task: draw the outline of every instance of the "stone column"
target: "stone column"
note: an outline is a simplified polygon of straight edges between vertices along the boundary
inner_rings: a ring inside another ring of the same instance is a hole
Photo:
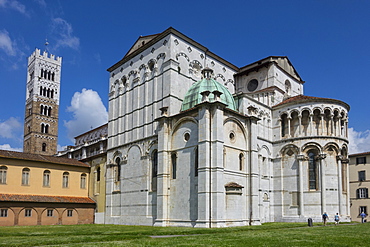
[[[334,122],[333,117],[335,116],[331,115],[330,116],[330,136],[333,136],[334,130]]]
[[[324,135],[324,114],[321,114],[320,117],[320,123],[321,131],[319,131],[319,135]]]
[[[301,129],[302,131],[301,123],[302,125],[302,115],[298,115],[298,136],[302,136]]]
[[[297,157],[299,169],[298,171],[299,179],[299,215],[302,217],[304,217],[304,193],[303,182],[305,178],[304,177],[303,161],[308,160],[306,159],[308,158],[303,155],[298,155]]]
[[[170,195],[169,180],[170,175],[169,166],[169,161],[168,157],[170,151],[168,145],[169,131],[170,133],[169,124],[169,120],[167,116],[163,116],[158,119],[158,163],[157,186],[157,218],[154,223],[155,226],[167,226],[169,221],[169,214],[168,210],[169,200]],[[163,113],[166,109],[161,109]]]
[[[343,157],[342,155],[338,155],[337,157],[338,167],[338,197],[339,211],[339,215],[341,215],[343,214],[342,209],[343,197],[342,178],[342,161]]]
[[[325,212],[326,210],[326,191],[325,174],[325,168],[323,160],[324,159],[326,158],[326,154],[321,154],[317,156],[317,160],[319,160],[320,168],[321,193],[321,206],[322,212]]]
[[[309,116],[309,122],[310,136],[313,136],[313,116],[311,113]]]
[[[292,118],[290,116],[286,118],[288,119],[287,123],[288,121],[288,131],[287,136],[289,137],[293,136],[291,134],[291,122]]]
[[[257,119],[251,117],[249,128],[249,156],[250,154],[249,161],[249,165],[250,187],[250,203],[249,207],[250,207],[249,217],[251,225],[260,225],[259,202],[258,198],[259,190],[258,186],[259,182],[258,163],[258,158],[257,135],[257,130],[258,128]]]

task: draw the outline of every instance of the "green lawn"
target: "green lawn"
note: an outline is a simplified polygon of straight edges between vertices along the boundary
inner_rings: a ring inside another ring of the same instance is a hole
[[[206,229],[190,228],[129,226],[113,225],[84,225],[62,226],[34,226],[0,227],[0,246],[43,246],[47,245],[62,246],[285,246],[370,246],[370,224],[341,224],[338,226],[331,225],[324,227],[319,223],[315,224],[314,227],[306,227],[306,223],[266,223],[261,226],[241,227],[214,229]],[[184,236],[157,238],[152,238],[149,236],[159,236],[162,235],[186,235]]]

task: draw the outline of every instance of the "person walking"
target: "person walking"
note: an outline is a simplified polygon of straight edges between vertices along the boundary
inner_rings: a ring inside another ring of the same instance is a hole
[[[365,223],[365,218],[367,215],[363,212],[360,214],[362,222],[361,220],[361,222],[364,223]]]
[[[323,221],[324,225],[325,226],[326,226],[328,218],[329,218],[327,213],[325,211],[324,214],[322,216]]]
[[[337,225],[339,224],[340,217],[338,213],[336,213],[335,217],[334,215],[335,225]]]

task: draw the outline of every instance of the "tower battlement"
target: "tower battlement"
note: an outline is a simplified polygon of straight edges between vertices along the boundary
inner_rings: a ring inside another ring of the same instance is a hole
[[[29,63],[37,57],[41,58],[48,61],[52,61],[52,62],[56,61],[60,63],[62,62],[62,57],[56,56],[54,54],[50,54],[46,51],[41,52],[41,50],[36,48],[36,49],[28,58],[28,63]]]

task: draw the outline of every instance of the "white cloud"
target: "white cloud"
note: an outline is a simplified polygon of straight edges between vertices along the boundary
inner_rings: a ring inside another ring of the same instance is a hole
[[[369,152],[370,150],[370,130],[367,130],[363,132],[358,132],[353,129],[355,128],[348,128],[349,149],[349,153],[352,154],[365,152]]]
[[[12,9],[21,13],[27,16],[28,16],[28,12],[27,14],[25,5],[22,4],[15,0],[0,0],[0,7]]]
[[[43,7],[46,7],[46,3],[45,0],[34,0],[36,3]]]
[[[16,133],[19,133],[22,129],[22,125],[16,118],[12,117],[3,122],[0,122],[0,137],[7,138],[15,138],[19,135]]]
[[[58,37],[57,40],[56,44],[55,49],[57,49],[61,47],[68,47],[73,49],[78,50],[80,42],[78,37],[74,36],[73,34],[73,30],[72,25],[63,19],[61,18],[53,18],[52,21],[53,33]]]
[[[108,119],[108,114],[106,109],[98,93],[90,89],[84,89],[80,92],[75,92],[74,96],[72,97],[71,104],[66,110],[73,113],[73,119],[69,121],[65,121],[64,124],[67,129],[67,134],[69,139],[73,141],[75,136],[77,136],[91,129],[107,123]]]
[[[5,53],[10,56],[15,56],[16,54],[16,50],[14,46],[15,46],[12,41],[10,37],[8,32],[5,30],[0,30],[0,48],[2,51],[3,49]]]
[[[21,148],[14,148],[12,147],[8,144],[3,144],[1,145],[0,146],[0,150],[4,150],[13,151],[21,152],[24,150]]]

